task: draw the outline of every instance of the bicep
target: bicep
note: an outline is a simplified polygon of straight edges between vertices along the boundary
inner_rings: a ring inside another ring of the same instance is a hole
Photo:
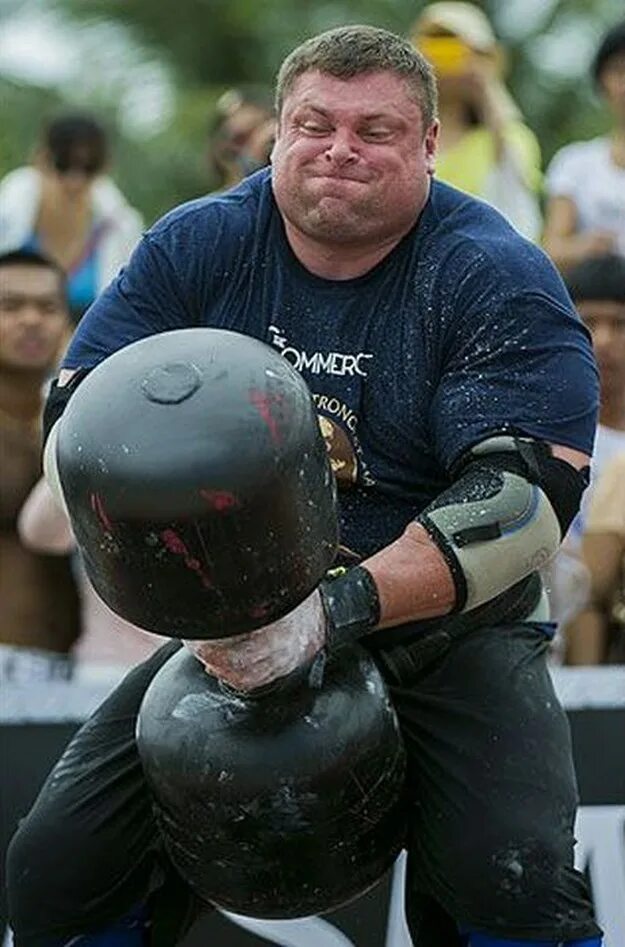
[[[509,434],[534,438],[557,446],[557,455],[578,469],[586,465],[593,445],[598,405],[598,377],[589,339],[585,330],[572,311],[542,295],[533,293],[509,301],[502,309],[475,314],[461,324],[453,348],[448,349],[447,359],[432,402],[430,415],[438,457],[448,471],[470,447],[495,434]]]

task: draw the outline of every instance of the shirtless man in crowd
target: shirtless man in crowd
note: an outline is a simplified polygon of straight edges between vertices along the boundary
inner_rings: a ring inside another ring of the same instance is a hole
[[[35,554],[24,547],[17,533],[17,518],[24,501],[41,472],[41,420],[44,384],[54,368],[68,334],[69,322],[63,275],[57,266],[39,254],[19,251],[0,256],[0,601],[2,605],[2,619],[0,623],[0,668],[3,676],[29,675],[52,676],[66,672],[65,656],[79,635],[79,603],[69,557]]]

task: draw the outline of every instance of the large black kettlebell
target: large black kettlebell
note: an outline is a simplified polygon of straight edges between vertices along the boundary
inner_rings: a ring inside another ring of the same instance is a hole
[[[332,563],[338,541],[334,483],[311,397],[303,380],[279,354],[259,341],[221,330],[187,329],[151,337],[119,351],[91,373],[72,396],[60,425],[57,462],[73,526],[95,588],[114,611],[143,627],[177,638],[221,638],[259,628],[291,611],[311,593]],[[402,797],[405,761],[396,718],[379,672],[364,650],[354,647],[316,671],[300,670],[266,691],[243,697],[208,676],[196,658],[183,648],[160,669],[145,695],[138,722],[138,745],[169,854],[184,879],[203,899],[245,915],[287,918],[326,911],[358,895],[378,880],[402,846],[404,826]]]
[[[334,480],[309,390],[297,371],[271,347],[247,336],[223,330],[200,328],[167,332],[141,340],[112,355],[91,372],[72,397],[58,427],[57,465],[74,531],[94,588],[114,612],[143,628],[173,637],[203,639],[247,632],[284,616],[312,592],[334,560],[337,538]]]
[[[156,812],[170,857],[179,872],[201,899],[237,913],[263,918],[286,918],[326,912],[355,898],[377,882],[396,857],[404,842],[405,814],[403,802],[405,758],[397,721],[378,670],[364,649],[357,647],[326,663],[321,685],[309,670],[297,672],[278,685],[248,696],[233,692],[208,675],[185,647],[175,654],[156,675],[143,700],[137,730],[139,753],[156,802]]]

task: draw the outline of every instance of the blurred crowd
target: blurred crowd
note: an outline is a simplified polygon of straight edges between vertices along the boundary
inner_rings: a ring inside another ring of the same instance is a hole
[[[485,15],[469,2],[429,3],[410,30],[410,38],[435,67],[439,83],[441,132],[437,177],[494,205],[528,239],[542,244],[560,271],[576,307],[593,340],[600,377],[601,405],[590,483],[579,514],[544,577],[558,631],[553,650],[554,663],[592,665],[625,662],[625,19],[608,30],[596,50],[590,77],[610,117],[610,131],[600,138],[566,144],[543,170],[540,142],[505,84],[506,55]],[[112,180],[109,136],[95,115],[70,113],[58,116],[45,126],[29,162],[0,181],[0,603],[0,678],[68,676],[79,660],[129,666],[146,656],[161,642],[119,620],[99,600],[84,574],[65,512],[57,506],[42,476],[40,454],[42,408],[47,387],[73,328],[98,294],[125,262],[141,234],[144,222]],[[231,89],[219,99],[209,130],[206,161],[225,189],[269,162],[275,128],[270,90],[260,87]]]

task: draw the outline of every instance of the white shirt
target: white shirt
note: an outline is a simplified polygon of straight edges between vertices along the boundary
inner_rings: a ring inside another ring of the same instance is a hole
[[[565,622],[585,605],[589,591],[588,578],[580,558],[581,541],[589,502],[594,487],[604,469],[608,466],[612,459],[625,450],[625,432],[599,424],[597,428],[591,465],[591,475],[590,484],[584,494],[580,511],[575,518],[557,554],[543,571],[543,577],[550,601],[552,619],[560,624]],[[562,641],[556,641],[556,650],[562,646]]]
[[[561,149],[553,158],[546,173],[546,189],[549,197],[566,197],[573,201],[577,210],[578,232],[594,230],[613,232],[617,239],[617,251],[625,256],[625,169],[618,167],[613,163],[610,153],[611,143],[608,138],[596,138],[589,141],[573,143]]]

